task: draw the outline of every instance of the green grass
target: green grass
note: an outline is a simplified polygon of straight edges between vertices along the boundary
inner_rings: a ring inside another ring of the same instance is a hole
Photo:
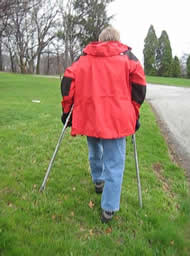
[[[185,87],[190,87],[190,79],[180,78],[163,77],[151,76],[146,76],[147,82],[147,83],[160,84],[169,85]]]
[[[0,73],[0,104],[1,108],[0,115],[0,256],[39,256],[43,255],[94,256],[104,255],[143,256],[171,255],[180,256],[190,255],[189,217],[190,207],[188,200],[188,186],[183,170],[175,165],[170,159],[167,146],[149,106],[146,102],[141,109],[141,128],[137,134],[137,143],[141,177],[143,201],[143,208],[139,209],[137,185],[131,138],[128,139],[126,167],[123,184],[121,200],[121,209],[116,215],[112,223],[106,226],[100,223],[100,196],[95,194],[89,171],[86,137],[82,136],[72,138],[68,129],[56,158],[44,193],[38,192],[53,153],[62,128],[60,120],[61,110],[60,81],[55,79]],[[88,205],[91,200],[95,204],[91,209]],[[32,103],[33,98],[41,101],[38,103]]]

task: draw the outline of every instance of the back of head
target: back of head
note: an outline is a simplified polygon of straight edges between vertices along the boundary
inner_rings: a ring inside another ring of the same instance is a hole
[[[109,26],[104,29],[103,30],[100,34],[99,37],[99,41],[103,42],[108,41],[120,41],[120,34],[116,29],[111,26]]]

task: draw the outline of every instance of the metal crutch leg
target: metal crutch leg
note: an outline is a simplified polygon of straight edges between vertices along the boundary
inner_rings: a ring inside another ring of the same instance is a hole
[[[134,146],[134,156],[135,160],[136,172],[137,180],[138,190],[138,194],[139,204],[142,209],[142,198],[141,187],[140,176],[139,172],[138,157],[137,152],[136,141],[136,137],[134,133],[132,136],[132,142]]]
[[[64,136],[64,133],[67,127],[67,125],[68,123],[73,110],[73,104],[69,113],[63,128],[57,144],[51,160],[50,162],[47,170],[42,184],[39,191],[42,192],[45,188],[48,177],[52,166],[56,155],[60,146],[62,140]]]

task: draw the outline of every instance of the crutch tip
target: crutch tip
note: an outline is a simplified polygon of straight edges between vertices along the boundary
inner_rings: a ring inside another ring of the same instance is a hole
[[[39,190],[39,192],[43,192],[45,187],[43,186],[41,186]]]

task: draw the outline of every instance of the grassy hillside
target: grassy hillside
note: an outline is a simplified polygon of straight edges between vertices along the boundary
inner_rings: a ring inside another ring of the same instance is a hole
[[[139,256],[166,255],[185,256],[190,254],[189,219],[190,208],[188,200],[188,186],[183,170],[171,161],[165,141],[161,134],[149,105],[145,103],[142,108],[141,115],[141,127],[137,134],[137,144],[139,159],[143,201],[143,209],[139,208],[136,176],[131,137],[128,138],[126,167],[122,191],[121,210],[115,216],[112,223],[106,226],[100,223],[100,196],[95,193],[91,179],[89,169],[86,138],[82,136],[72,138],[68,129],[56,158],[44,193],[39,193],[39,189],[53,153],[62,128],[60,119],[61,109],[60,83],[58,79],[43,78],[26,75],[19,75],[0,73],[0,104],[1,108],[0,115],[0,255],[5,256],[33,255],[37,256],[46,255],[90,256],[107,255]],[[40,103],[33,103],[32,100],[40,100]]]
[[[178,78],[163,77],[151,76],[146,76],[147,81],[148,83],[157,84],[171,85],[176,86],[186,87],[190,87],[190,79]]]

